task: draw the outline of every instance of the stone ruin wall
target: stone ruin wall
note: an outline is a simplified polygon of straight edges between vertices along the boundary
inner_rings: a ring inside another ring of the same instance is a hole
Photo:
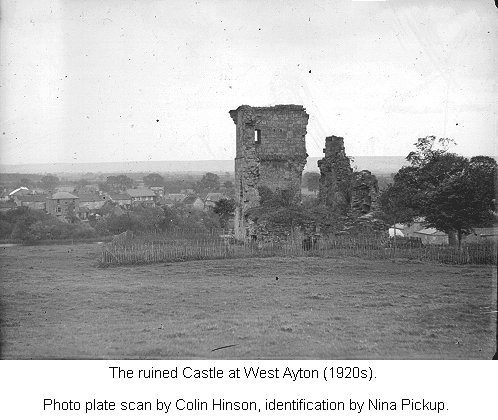
[[[346,156],[344,144],[344,139],[341,137],[331,136],[326,138],[325,149],[323,149],[325,157],[317,162],[321,173],[319,184],[319,201],[327,206],[334,212],[343,213],[347,212],[350,205],[351,195],[351,184],[353,176],[353,170],[351,166],[349,157]]]
[[[351,209],[353,217],[359,217],[373,211],[377,210],[377,199],[379,195],[379,191],[377,178],[369,170],[363,170],[359,172],[355,172],[352,184]]]
[[[346,216],[350,215],[356,218],[369,213],[377,209],[377,200],[379,193],[378,182],[375,176],[369,171],[365,170],[357,172],[353,171],[350,160],[346,155],[343,137],[331,136],[326,138],[326,146],[324,150],[325,157],[317,162],[320,170],[319,202],[331,209],[334,213]]]
[[[258,187],[266,187],[274,192],[278,190],[292,190],[295,201],[299,202],[301,198],[301,186],[302,172],[306,163],[307,156],[305,142],[306,129],[309,116],[302,105],[279,105],[271,107],[252,107],[244,105],[229,112],[236,126],[235,187],[236,191],[235,234],[238,239],[243,239],[248,235],[249,225],[246,219],[247,212],[251,209],[260,205]]]

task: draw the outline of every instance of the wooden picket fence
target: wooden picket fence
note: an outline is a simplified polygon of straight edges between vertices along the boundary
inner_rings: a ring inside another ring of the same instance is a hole
[[[297,256],[336,257],[357,257],[369,259],[402,259],[435,262],[449,264],[474,264],[497,265],[497,250],[496,243],[468,244],[459,249],[447,246],[424,246],[420,243],[406,243],[395,246],[386,238],[381,236],[371,237],[337,237],[321,238],[317,241],[307,241],[291,239],[286,241],[262,242],[238,242],[225,235],[208,235],[200,239],[168,235],[159,234],[136,237],[130,241],[119,243],[112,242],[103,245],[101,260],[102,266],[117,265],[126,265],[195,260],[264,257],[293,257]]]

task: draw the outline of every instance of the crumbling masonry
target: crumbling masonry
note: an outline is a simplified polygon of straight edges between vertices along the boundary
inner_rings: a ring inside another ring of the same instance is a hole
[[[344,139],[341,137],[331,136],[326,138],[326,146],[324,150],[325,157],[317,162],[321,173],[319,188],[319,201],[327,206],[333,212],[338,215],[348,215],[357,218],[376,210],[379,191],[376,177],[369,171],[365,170],[355,173],[351,167],[350,160],[346,155],[344,144]]]
[[[367,214],[377,209],[377,201],[379,194],[378,182],[376,177],[369,170],[363,170],[359,172],[355,172],[352,184],[351,208],[352,216],[357,217]]]
[[[306,129],[309,116],[302,105],[278,105],[271,107],[252,107],[243,105],[229,112],[236,126],[235,188],[236,192],[235,231],[236,238],[243,239],[250,235],[248,219],[248,211],[260,205],[260,197],[258,188],[265,187],[274,192],[278,190],[286,190],[290,191],[294,200],[299,203],[301,196],[301,184],[302,172],[306,163],[307,156],[305,142]]]
[[[351,184],[353,177],[353,170],[351,166],[349,157],[346,156],[344,144],[344,139],[341,137],[331,136],[326,138],[324,153],[325,157],[317,162],[321,174],[319,186],[319,201],[324,204],[335,213],[344,214],[349,210],[351,198]]]

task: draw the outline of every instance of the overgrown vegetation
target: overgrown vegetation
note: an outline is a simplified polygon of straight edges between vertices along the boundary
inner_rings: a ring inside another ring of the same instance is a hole
[[[118,234],[128,231],[137,233],[156,232],[163,232],[173,229],[195,230],[199,232],[207,232],[211,230],[226,226],[227,214],[217,214],[212,211],[201,211],[186,208],[180,205],[172,208],[166,207],[136,207],[132,210],[125,212],[117,206],[107,204],[87,222],[66,223],[45,212],[22,207],[0,214],[0,239],[30,243],[47,240],[99,238],[105,236]]]
[[[72,224],[63,222],[43,211],[33,210],[25,207],[22,207],[0,214],[0,239],[6,239],[28,243],[45,240],[58,239],[79,239],[95,237],[96,233],[92,227],[86,224]]]
[[[232,199],[225,199],[223,198],[216,202],[213,210],[215,214],[217,214],[219,218],[221,227],[226,228],[230,219],[234,216],[235,206],[235,201]]]

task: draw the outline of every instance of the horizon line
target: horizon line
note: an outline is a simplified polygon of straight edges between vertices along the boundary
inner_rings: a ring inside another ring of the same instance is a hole
[[[0,167],[12,166],[35,165],[72,165],[95,164],[109,164],[132,163],[144,163],[183,162],[213,162],[220,161],[224,162],[236,160],[234,159],[190,159],[192,160],[140,160],[118,161],[98,161],[90,162],[92,161],[78,162],[33,162],[11,163],[0,163]],[[368,157],[377,158],[388,157],[401,158],[405,159],[407,157],[400,155],[348,155],[349,158],[359,158]],[[320,159],[325,156],[308,156],[307,159]]]

